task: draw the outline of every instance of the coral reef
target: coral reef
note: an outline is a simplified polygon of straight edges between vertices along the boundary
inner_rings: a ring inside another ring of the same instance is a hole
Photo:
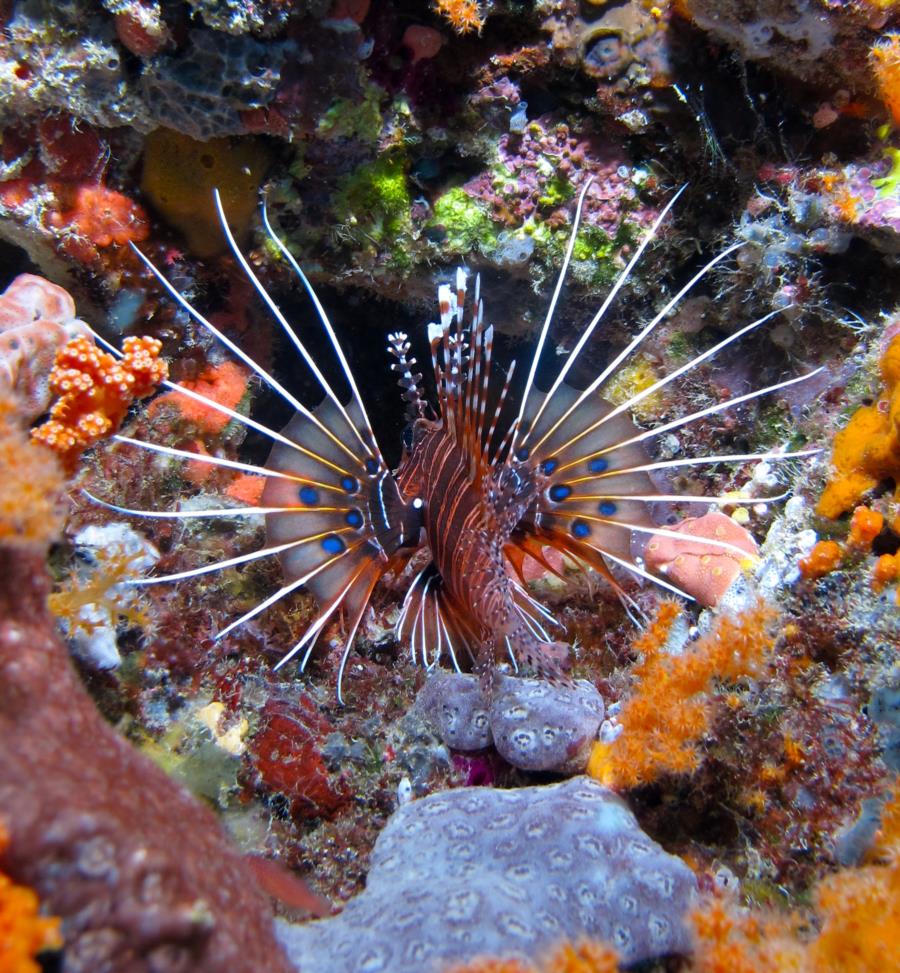
[[[185,969],[185,963],[209,970],[290,970],[274,940],[266,907],[239,855],[228,846],[214,816],[144,758],[103,720],[77,678],[44,604],[49,585],[40,553],[26,553],[4,545],[0,550],[0,616],[0,729],[5,743],[0,756],[0,815],[11,838],[3,868],[14,881],[32,886],[52,913],[60,917],[67,971],[91,971],[103,968],[137,971]]]
[[[419,971],[439,960],[460,962],[481,953],[524,960],[564,939],[586,934],[612,944],[625,963],[685,950],[688,941],[681,917],[695,890],[694,876],[682,862],[667,855],[641,832],[632,814],[615,795],[583,777],[560,784],[510,790],[476,788],[436,794],[400,807],[381,833],[374,848],[366,891],[350,902],[339,916],[300,926],[279,925],[279,937],[298,965],[310,971],[352,969],[363,956],[370,970]]]
[[[672,961],[697,970],[891,970],[896,914],[896,776],[900,768],[900,495],[897,490],[900,327],[900,6],[893,0],[622,0],[451,0],[414,4],[390,0],[102,0],[98,3],[11,0],[0,6],[0,385],[0,544],[3,550],[0,814],[12,837],[0,869],[62,919],[63,968],[341,968],[379,960],[378,949],[428,941],[451,969],[595,973],[616,968],[611,920],[632,905],[627,891],[608,913],[589,904],[604,880],[574,888],[587,851],[550,881],[547,848],[581,826],[559,810],[558,775],[590,770],[617,790],[638,824],[609,795],[596,805],[629,819],[628,833],[705,898],[694,914],[693,956]],[[289,420],[276,395],[175,303],[130,245],[304,405],[314,410],[321,394],[229,253],[211,192],[216,187],[246,260],[345,403],[347,382],[290,263],[262,231],[260,204],[317,291],[356,377],[389,468],[398,464],[406,422],[384,350],[386,335],[404,330],[424,363],[435,288],[461,264],[479,276],[499,370],[519,358],[506,409],[517,401],[532,341],[545,317],[579,195],[589,182],[582,225],[535,383],[546,390],[663,207],[685,187],[567,380],[583,389],[707,263],[722,255],[603,389],[633,415],[640,434],[708,409],[702,421],[641,440],[659,501],[651,520],[666,531],[634,543],[638,566],[688,591],[699,604],[675,607],[649,585],[607,564],[621,593],[547,549],[507,553],[571,644],[571,688],[499,671],[491,693],[481,674],[420,673],[393,634],[404,591],[422,564],[389,575],[374,596],[344,670],[345,708],[332,699],[346,633],[338,616],[323,627],[305,673],[276,663],[314,618],[313,596],[301,590],[220,639],[217,634],[285,584],[274,558],[236,560],[261,547],[260,480],[248,472],[268,455],[258,431],[171,388],[134,409],[135,388],[151,392],[167,359],[174,382],[275,430]],[[411,846],[422,861],[444,863],[466,843],[464,801],[479,798],[477,848],[487,843],[495,803],[515,807],[502,835],[521,877],[498,875],[487,852],[460,864],[453,917],[438,884],[388,888],[386,851],[401,822],[427,821]],[[255,889],[266,891],[287,924],[295,963],[281,957]],[[128,342],[137,376],[95,347],[77,314],[113,344]],[[773,317],[662,388],[658,382],[768,313]],[[724,401],[819,368],[810,380],[718,412]],[[120,421],[122,434],[192,455],[184,460],[103,438]],[[53,453],[27,434],[64,392],[40,438],[63,450],[70,481]],[[110,503],[180,516],[138,518],[91,503],[82,489]],[[234,567],[159,586],[150,576],[191,573],[222,559]],[[641,870],[615,848],[607,859],[638,887]],[[551,831],[530,841],[522,825],[552,811]],[[583,890],[590,922],[565,911]],[[488,929],[494,901],[510,923]],[[488,903],[468,920],[469,893]],[[692,947],[679,924],[678,952]]]

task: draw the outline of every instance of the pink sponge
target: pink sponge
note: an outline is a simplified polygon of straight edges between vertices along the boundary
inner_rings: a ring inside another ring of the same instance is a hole
[[[644,554],[647,568],[662,575],[706,607],[715,606],[741,571],[743,561],[757,554],[757,545],[748,531],[722,512],[712,512],[698,518],[688,518],[668,530],[677,532],[684,537],[654,535],[647,545]],[[703,543],[704,539],[729,544],[738,551]],[[742,557],[740,552],[745,552],[747,557]]]
[[[0,388],[14,392],[20,401],[24,418],[30,422],[48,410],[52,397],[49,387],[49,376],[54,364],[57,350],[69,340],[78,335],[91,336],[87,325],[77,318],[74,301],[66,290],[36,275],[22,274],[14,280],[0,297]]]

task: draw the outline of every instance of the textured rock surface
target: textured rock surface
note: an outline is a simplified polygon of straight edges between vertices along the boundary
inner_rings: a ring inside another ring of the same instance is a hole
[[[574,688],[551,684],[542,680],[499,676],[490,709],[482,694],[477,677],[438,671],[430,676],[419,697],[417,705],[448,746],[462,751],[482,749],[492,744],[510,764],[525,770],[576,773],[583,771],[604,715],[604,704],[596,688],[587,681],[579,681]]]
[[[16,882],[35,888],[49,913],[62,917],[66,973],[170,973],[193,970],[215,973],[279,973],[289,968],[272,932],[271,915],[244,860],[229,846],[215,817],[106,725],[76,677],[44,605],[48,586],[42,555],[22,555],[0,547],[0,814],[12,840],[1,865]]]
[[[464,961],[479,954],[528,958],[562,939],[588,935],[613,943],[626,964],[688,949],[689,939],[681,920],[697,889],[693,875],[684,863],[666,853],[643,833],[626,805],[610,791],[583,777],[555,785],[511,790],[471,788],[439,793],[399,808],[375,844],[366,890],[350,902],[339,916],[299,926],[280,923],[279,936],[302,973],[382,973],[430,973],[448,962]]]
[[[454,749],[465,751],[484,749],[493,743],[489,713],[476,676],[459,674],[436,670],[427,680],[417,699],[417,707],[436,730],[445,744]]]

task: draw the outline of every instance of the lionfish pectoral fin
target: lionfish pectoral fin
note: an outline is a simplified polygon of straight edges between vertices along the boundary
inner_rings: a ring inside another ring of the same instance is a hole
[[[544,546],[552,547],[597,570],[609,583],[628,606],[631,600],[611,571],[612,563],[681,595],[680,590],[644,570],[636,539],[662,531],[651,518],[651,505],[662,498],[646,470],[649,458],[640,445],[632,441],[639,431],[630,418],[596,395],[578,402],[580,394],[564,383],[557,387],[550,402],[535,390],[524,418],[531,429],[530,437],[538,446],[518,455],[519,461],[527,464],[541,485],[536,504],[510,540],[530,554]]]
[[[387,570],[412,553],[418,544],[420,511],[404,499],[374,442],[368,450],[359,446],[368,439],[365,421],[354,401],[340,408],[327,398],[314,411],[316,422],[310,422],[304,414],[296,414],[281,433],[293,445],[275,444],[267,465],[276,475],[267,478],[261,504],[279,509],[266,517],[269,544],[289,545],[279,553],[285,577],[294,586],[304,585],[317,599],[321,611],[309,629],[315,634],[312,640],[302,639],[282,662],[305,648],[300,668],[305,667],[314,641],[325,621],[339,609],[343,611],[348,635],[343,648],[338,677],[338,699],[342,702],[342,679],[354,638],[376,583]]]

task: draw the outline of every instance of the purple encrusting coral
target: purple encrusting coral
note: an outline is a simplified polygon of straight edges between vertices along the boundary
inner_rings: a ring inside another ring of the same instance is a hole
[[[382,831],[373,851],[366,891],[347,904],[340,916],[300,926],[279,924],[279,936],[290,957],[304,973],[349,973],[363,968],[370,973],[433,973],[445,962],[460,962],[481,954],[528,958],[561,940],[588,934],[613,944],[626,964],[687,950],[689,941],[682,918],[696,896],[696,879],[682,861],[666,853],[641,831],[633,815],[618,796],[583,777],[560,784],[502,790],[481,787],[436,794],[400,808]]]
[[[435,726],[444,743],[456,751],[478,751],[493,745],[501,756],[514,766],[527,771],[583,772],[604,715],[603,700],[594,685],[583,680],[571,686],[549,684],[542,680],[504,676],[499,678],[490,701],[486,700],[475,676],[445,672],[431,675],[417,698],[416,705]]]
[[[590,179],[593,183],[586,197],[583,212],[584,227],[596,227],[613,237],[620,229],[625,215],[637,227],[649,225],[658,213],[641,202],[639,188],[649,177],[649,173],[633,166],[620,145],[585,128],[576,134],[566,122],[548,115],[527,121],[524,106],[519,106],[521,131],[501,135],[497,147],[497,158],[494,167],[463,184],[466,194],[487,204],[495,221],[516,229],[532,220],[553,229],[564,227],[568,221],[568,203]]]

